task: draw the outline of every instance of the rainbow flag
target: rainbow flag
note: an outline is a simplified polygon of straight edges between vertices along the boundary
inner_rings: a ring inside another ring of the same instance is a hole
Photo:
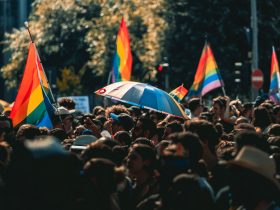
[[[182,85],[178,87],[169,93],[169,95],[171,95],[176,101],[180,102],[188,92],[188,91],[185,87],[184,89],[183,83]]]
[[[206,42],[201,56],[200,59],[194,80],[193,84],[191,87],[187,96],[189,98],[195,96],[202,96],[206,94],[214,89],[225,86],[224,85],[224,84],[221,77],[212,51],[208,43]]]
[[[129,81],[131,76],[132,64],[132,56],[130,48],[130,44],[129,33],[125,23],[124,18],[122,18],[122,19],[118,33],[116,44],[117,48],[114,58],[113,65],[113,74],[112,81],[114,82],[125,81]]]
[[[20,87],[13,106],[10,117],[11,117],[13,122],[13,126],[18,126],[22,124],[32,124],[38,126],[45,126],[49,128],[53,127],[51,120],[51,117],[54,112],[54,109],[48,96],[50,88],[47,81],[43,68],[34,43],[30,43],[28,55],[26,64],[23,76]]]
[[[271,67],[270,74],[270,86],[269,91],[270,99],[274,101],[275,103],[279,104],[280,102],[279,92],[280,88],[280,84],[279,69],[278,61],[277,57],[274,46],[272,49]]]

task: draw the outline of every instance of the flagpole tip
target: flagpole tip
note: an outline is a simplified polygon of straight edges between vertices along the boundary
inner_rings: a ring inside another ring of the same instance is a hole
[[[27,28],[29,28],[29,24],[26,20],[24,23],[24,26]]]

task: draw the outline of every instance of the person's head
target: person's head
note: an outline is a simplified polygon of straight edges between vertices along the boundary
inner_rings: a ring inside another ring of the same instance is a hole
[[[280,136],[280,125],[278,124],[273,124],[269,129],[268,131],[268,135],[271,136]]]
[[[165,127],[163,138],[163,139],[167,139],[167,138],[170,134],[175,133],[182,132],[183,130],[183,129],[182,125],[178,123],[175,121],[172,122],[167,124]]]
[[[280,105],[278,105],[274,107],[273,109],[272,116],[273,114],[274,123],[276,123],[280,124]]]
[[[253,116],[253,125],[256,127],[260,127],[261,129],[265,129],[266,127],[270,125],[271,121],[271,119],[269,113],[266,108],[259,106],[261,107],[257,107],[254,109]]]
[[[220,96],[213,99],[213,111],[215,115],[220,116],[224,114],[226,107],[227,101],[224,97]]]
[[[66,97],[62,97],[58,102],[60,106],[62,106],[69,110],[71,110],[75,109],[76,104],[74,100],[72,98]]]
[[[63,142],[68,137],[66,133],[63,129],[59,128],[55,128],[51,130],[50,129],[49,135],[56,137],[60,142]]]
[[[194,120],[196,121],[191,121],[189,124],[185,126],[185,130],[188,131],[192,132],[197,134],[202,142],[207,145],[211,152],[215,155],[216,153],[216,146],[218,145],[219,141],[218,137],[218,133],[213,124],[207,121],[203,120]]]
[[[125,146],[125,145],[130,146],[130,145],[132,141],[130,134],[126,131],[119,131],[115,133],[114,138],[116,140],[122,145]]]
[[[144,173],[148,174],[153,175],[155,167],[156,155],[155,151],[150,146],[141,144],[134,144],[134,145],[130,147],[128,156],[127,157],[127,166],[132,177],[140,175]]]
[[[268,153],[270,152],[269,145],[265,139],[257,133],[255,131],[243,130],[242,130],[235,135],[234,140],[236,143],[236,151],[238,152],[245,146],[250,146],[255,147],[263,151]]]
[[[232,197],[233,204],[238,205],[236,206],[243,205],[247,209],[256,209],[257,206],[262,203],[266,203],[268,204],[279,199],[280,189],[280,185],[276,177],[276,165],[274,160],[271,157],[270,159],[268,154],[256,148],[249,146],[244,146],[240,151],[235,158],[235,159],[228,162],[229,166],[229,171],[228,175],[229,179],[229,184],[231,189]]]
[[[199,116],[203,110],[203,106],[201,102],[201,99],[199,98],[192,98],[188,103],[188,108],[189,108],[191,112],[194,117],[199,117]]]
[[[5,140],[5,135],[9,134],[13,132],[13,127],[12,120],[6,116],[2,114],[0,116],[0,140]]]
[[[109,119],[110,117],[110,113],[114,113],[114,114],[118,115],[122,113],[124,113],[128,115],[129,115],[129,111],[127,109],[124,105],[114,105],[110,107],[108,107],[106,108],[105,113],[106,118]]]
[[[18,130],[16,135],[16,139],[20,141],[24,141],[28,139],[28,140],[32,140],[41,135],[39,128],[33,125],[28,124],[24,124],[20,126]]]
[[[173,180],[167,193],[163,198],[162,202],[166,209],[178,210],[186,209],[191,210],[209,210],[214,209],[214,200],[212,190],[207,182],[203,180],[197,175],[184,173],[185,174],[180,174],[176,176]]]
[[[237,118],[235,122],[235,126],[236,125],[243,123],[249,123],[249,122],[248,118],[241,116]]]
[[[111,160],[112,160],[113,156],[113,154],[112,149],[108,146],[100,142],[96,141],[88,145],[84,151],[82,151],[81,156],[81,158],[84,163],[88,161],[93,158],[105,158]]]
[[[67,133],[71,131],[72,130],[73,116],[74,110],[69,110],[62,106],[60,107],[58,107],[55,111],[53,119],[54,127],[57,128],[61,128],[65,130],[66,132]]]
[[[253,125],[249,123],[240,123],[236,125],[235,128],[235,129],[240,130],[248,130],[255,131],[255,129]]]
[[[95,116],[93,117],[101,116],[105,116],[105,109],[101,106],[95,106],[92,111],[92,114]]]
[[[29,209],[33,209],[40,206],[40,209],[69,209],[74,203],[77,185],[80,181],[81,166],[77,157],[66,151],[64,149],[61,144],[51,137],[40,138],[42,137],[31,140],[27,140],[18,143],[13,151],[13,156],[10,163],[11,169],[9,172],[9,179],[7,179],[10,189],[13,193],[11,200],[14,202],[13,208]]]
[[[182,133],[171,134],[169,137],[169,138],[173,144],[181,144],[183,147],[185,152],[182,153],[184,153],[183,156],[187,158],[190,162],[190,167],[196,165],[201,158],[202,160],[203,150],[202,145],[199,138],[196,134],[189,132],[180,132]]]
[[[129,132],[133,127],[134,126],[134,122],[131,116],[127,115],[129,114],[122,113],[118,115],[114,114],[115,113],[110,113],[110,116],[112,120],[112,134],[114,135],[116,132],[121,131],[125,131]]]
[[[89,181],[90,186],[94,189],[99,193],[103,193],[103,195],[107,195],[112,193],[116,191],[117,184],[121,180],[117,180],[121,177],[124,178],[124,174],[122,169],[121,168],[117,168],[115,164],[111,161],[107,159],[101,158],[93,158],[88,161],[85,164],[83,169],[85,178]]]
[[[251,103],[247,102],[249,103],[244,103],[243,107],[243,111],[242,111],[241,115],[249,119],[252,119],[253,109],[254,105],[253,107],[253,103]]]
[[[149,139],[151,139],[156,132],[156,125],[154,121],[149,118],[145,117],[140,117],[137,121],[134,127],[132,132],[132,136],[134,140],[139,137],[145,137]]]
[[[142,113],[140,108],[136,106],[132,106],[128,108],[128,112],[129,111],[131,116],[135,119],[136,119],[141,116]]]

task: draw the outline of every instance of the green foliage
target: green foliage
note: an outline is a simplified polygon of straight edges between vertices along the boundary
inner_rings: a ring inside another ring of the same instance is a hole
[[[113,55],[116,49],[115,42],[120,22],[123,14],[130,32],[131,44],[133,55],[133,80],[141,80],[141,77],[150,66],[154,66],[159,60],[166,25],[164,19],[156,13],[162,8],[162,0],[152,3],[147,0],[143,1],[139,0],[126,1],[120,0],[115,1],[107,0],[82,0],[84,1],[70,0],[53,1],[45,0],[36,0],[33,6],[33,9],[30,15],[29,25],[40,55],[41,59],[46,71],[54,69],[57,73],[58,81],[68,82],[70,88],[74,80],[70,78],[63,78],[63,69],[72,69],[75,75],[80,75],[80,80],[81,92],[88,93],[105,84],[108,74],[112,67]],[[15,78],[19,78],[23,68],[27,54],[28,38],[27,32],[22,28],[7,35],[7,49],[12,55],[9,63],[2,68],[7,84],[14,87],[19,81]],[[58,85],[60,94],[65,94],[66,89],[60,88],[64,85]]]
[[[75,87],[83,93],[88,93],[106,84],[108,74],[112,67],[113,55],[116,48],[115,43],[120,21],[124,17],[130,33],[131,47],[133,55],[133,66],[132,79],[140,81],[152,81],[155,77],[152,71],[156,65],[162,62],[165,56],[170,64],[171,89],[183,83],[188,87],[191,86],[204,43],[206,33],[210,43],[219,68],[226,85],[227,92],[236,89],[232,80],[235,62],[243,62],[243,80],[242,91],[248,91],[250,87],[250,59],[247,52],[251,49],[250,42],[246,37],[245,28],[250,28],[250,0],[159,0],[155,1],[145,0],[65,0],[56,1],[36,0],[30,15],[30,28],[46,71],[56,69],[58,80],[71,87]],[[260,68],[264,70],[265,80],[269,82],[269,71],[271,51],[271,45],[275,44],[277,52],[280,45],[279,34],[280,36],[280,19],[277,9],[280,5],[280,1],[273,0],[269,1],[258,1],[259,53]],[[2,68],[7,83],[11,86],[17,86],[22,72],[27,54],[28,38],[27,32],[22,28],[7,35],[7,49],[11,54],[10,62]],[[63,78],[63,69],[71,69],[72,74],[80,77],[80,84],[72,84],[75,79]],[[65,94],[70,92],[59,88],[60,94]]]

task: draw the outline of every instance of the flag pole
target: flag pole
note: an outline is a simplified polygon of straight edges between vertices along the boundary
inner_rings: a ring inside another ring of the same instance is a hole
[[[53,101],[56,106],[54,106],[57,112],[58,112],[58,108],[59,104],[58,103],[55,99],[51,89],[51,87],[48,81],[47,77],[45,73],[45,71],[40,58],[38,51],[37,51],[35,43],[34,43],[32,35],[30,31],[28,22],[26,22],[28,21],[24,22],[25,28],[27,29],[29,36],[31,42],[35,45],[35,49],[39,59],[40,63],[41,64],[44,75],[49,86],[49,88],[51,95]],[[64,124],[60,115],[58,115],[60,122],[62,126],[63,130],[65,130],[65,128]]]
[[[38,52],[36,48],[35,48],[36,50],[37,55],[38,53],[39,60],[42,67],[43,72],[45,77],[50,89],[50,92],[53,102],[57,103],[56,102],[56,101],[54,97],[53,93],[51,89],[51,87],[48,80],[43,66]],[[35,45],[34,40],[33,42],[33,38],[30,31],[28,22],[26,22],[28,21],[24,22],[24,24],[28,32],[29,36],[31,42]]]

